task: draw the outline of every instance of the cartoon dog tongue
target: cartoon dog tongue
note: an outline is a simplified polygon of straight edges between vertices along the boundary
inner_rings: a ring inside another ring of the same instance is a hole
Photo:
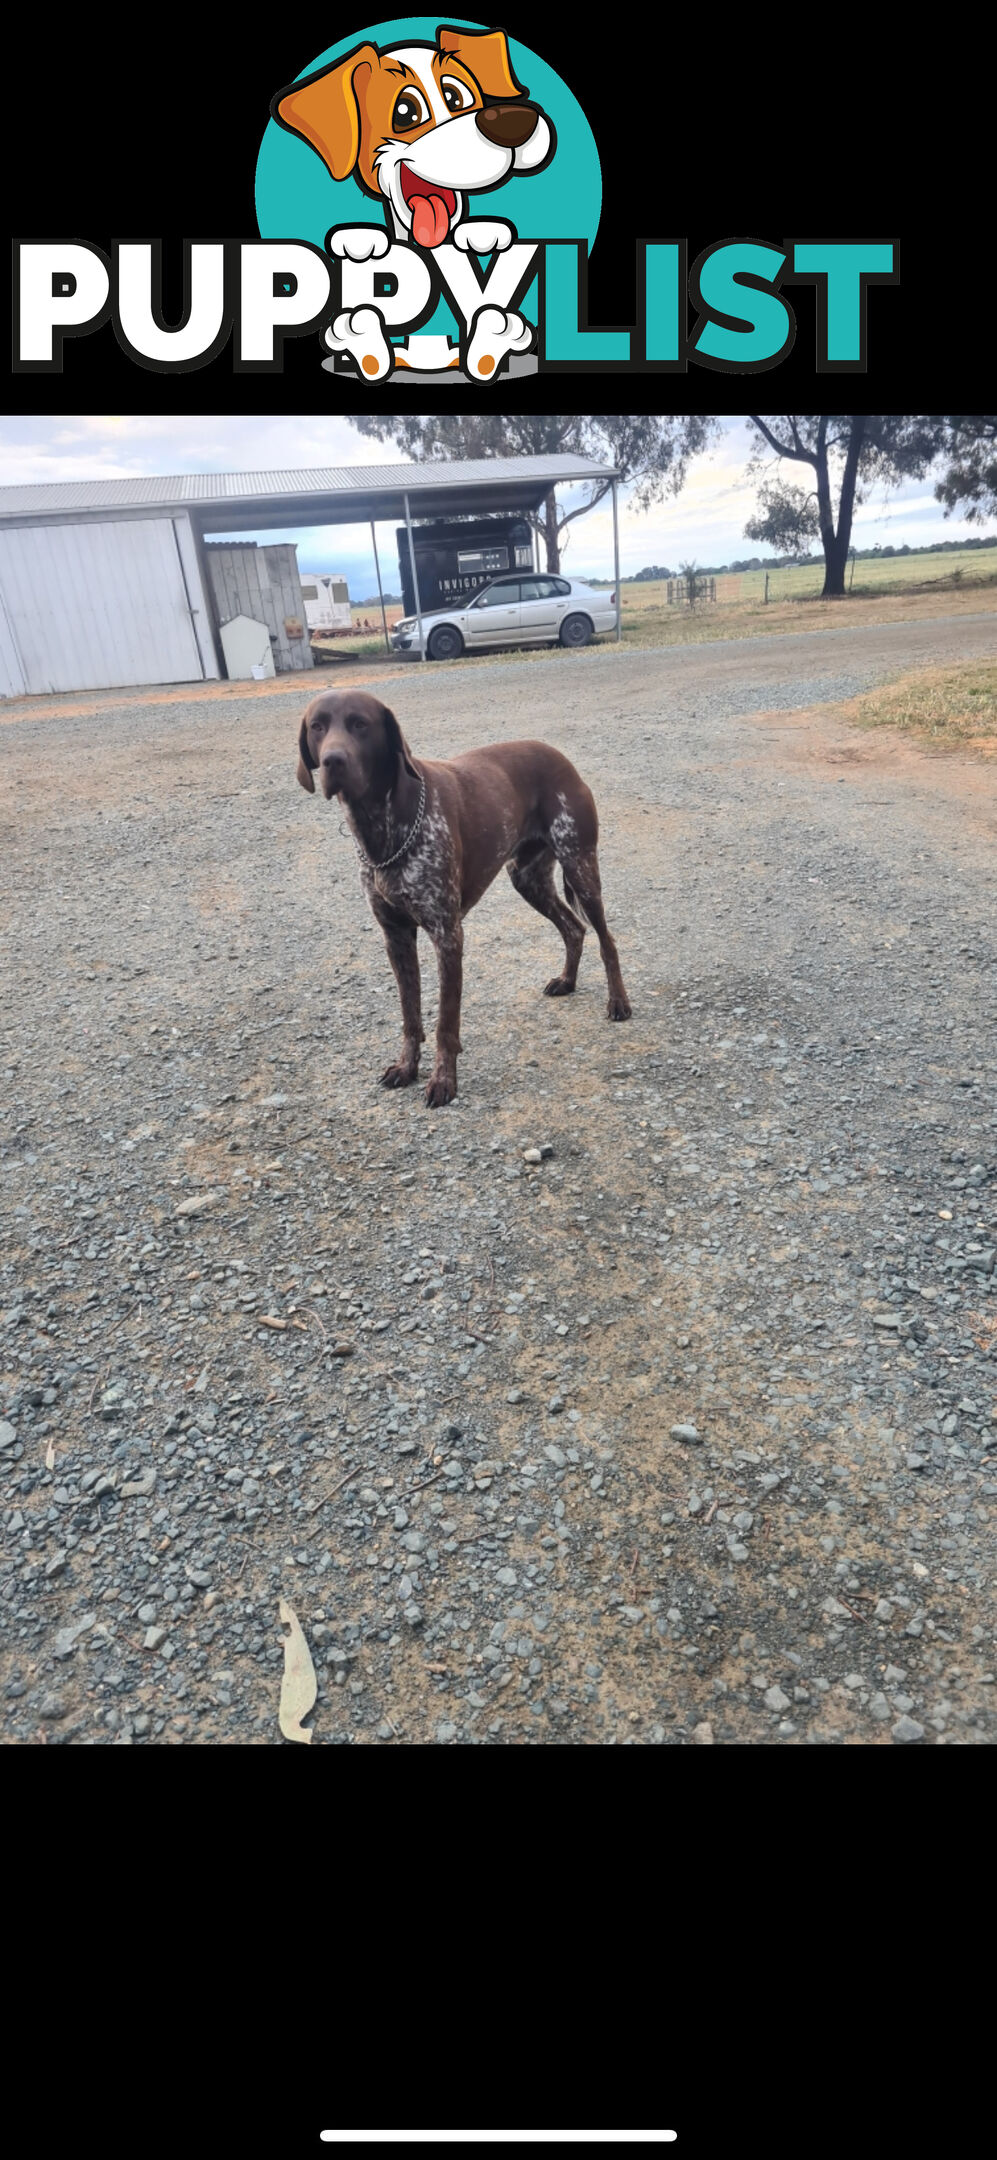
[[[431,193],[415,195],[412,200],[412,229],[416,244],[426,248],[434,248],[445,240],[449,227],[449,210],[440,194]]]

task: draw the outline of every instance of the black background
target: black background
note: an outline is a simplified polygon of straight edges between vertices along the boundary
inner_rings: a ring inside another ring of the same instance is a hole
[[[590,320],[594,326],[634,323],[636,238],[688,239],[690,263],[705,245],[732,238],[898,239],[901,284],[870,291],[868,372],[840,380],[866,409],[937,409],[992,400],[992,364],[968,277],[987,196],[970,147],[961,142],[955,164],[944,82],[903,87],[907,58],[828,30],[826,52],[814,49],[819,26],[699,12],[695,19],[601,7],[574,33],[568,8],[503,13],[502,27],[543,54],[569,84],[593,126],[602,162],[605,210],[590,269]],[[127,36],[88,14],[57,37],[57,55],[40,54],[23,19],[9,70],[8,216],[18,238],[78,238],[107,248],[114,239],[164,240],[167,321],[181,312],[181,239],[257,239],[253,174],[271,96],[351,24],[342,12],[309,30],[298,12],[283,35],[240,34],[238,14],[130,17]],[[62,374],[14,374],[9,392],[14,410],[235,411],[368,410],[376,398],[392,410],[399,392],[322,374],[317,334],[286,341],[283,373],[235,374],[231,341],[212,364],[181,374],[144,369],[121,352],[110,327],[66,342]],[[685,374],[566,373],[493,385],[486,397],[513,409],[609,405],[630,410],[740,410],[751,379],[691,365]],[[804,410],[836,378],[816,375],[814,288],[795,284],[786,290],[799,325],[793,354],[756,380],[777,405]],[[445,409],[482,403],[480,391],[451,387]]]

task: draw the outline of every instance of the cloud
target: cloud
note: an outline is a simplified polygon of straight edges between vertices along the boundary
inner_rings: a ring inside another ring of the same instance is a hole
[[[0,483],[8,484],[172,474],[193,471],[255,471],[372,464],[406,459],[363,436],[344,416],[173,416],[161,415],[86,415],[48,421],[31,418],[31,436],[23,435],[18,420],[0,421]]]
[[[155,415],[12,416],[0,419],[0,485],[211,471],[238,472],[409,462],[393,447],[362,436],[349,418],[341,415]],[[657,561],[676,567],[680,560],[719,563],[763,551],[744,537],[744,526],[755,510],[762,476],[748,479],[746,467],[759,438],[746,418],[724,419],[721,437],[708,452],[691,461],[683,490],[642,514],[633,507],[633,489],[620,489],[620,559],[624,575]],[[946,520],[928,481],[909,482],[891,494],[878,487],[856,512],[854,534],[857,545],[926,545],[933,540],[978,537],[981,530],[956,517]],[[373,556],[365,526],[305,530],[299,537],[299,557],[310,568],[343,569],[362,598],[375,589]],[[613,567],[612,506],[608,496],[589,514],[571,523],[565,561],[568,574],[611,576]],[[378,545],[386,551],[385,583],[398,587],[393,526],[379,526]],[[578,502],[580,490],[559,491],[567,508]],[[806,482],[806,469],[783,465],[782,472]],[[770,458],[768,476],[779,468]]]

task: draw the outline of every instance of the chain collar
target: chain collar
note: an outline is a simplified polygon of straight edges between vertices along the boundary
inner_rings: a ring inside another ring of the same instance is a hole
[[[425,809],[426,785],[424,776],[421,777],[419,804],[414,822],[406,838],[398,849],[382,862],[375,863],[367,856],[355,834],[351,834],[361,867],[372,872],[378,872],[391,865],[405,853],[412,843],[421,825]]]

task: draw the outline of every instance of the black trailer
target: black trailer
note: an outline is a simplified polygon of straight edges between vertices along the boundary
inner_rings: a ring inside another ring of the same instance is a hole
[[[527,520],[496,517],[480,521],[454,521],[414,526],[413,537],[422,614],[452,606],[505,571],[533,568],[533,531]],[[396,532],[405,615],[414,615],[417,611],[412,575],[407,528],[399,527]]]

